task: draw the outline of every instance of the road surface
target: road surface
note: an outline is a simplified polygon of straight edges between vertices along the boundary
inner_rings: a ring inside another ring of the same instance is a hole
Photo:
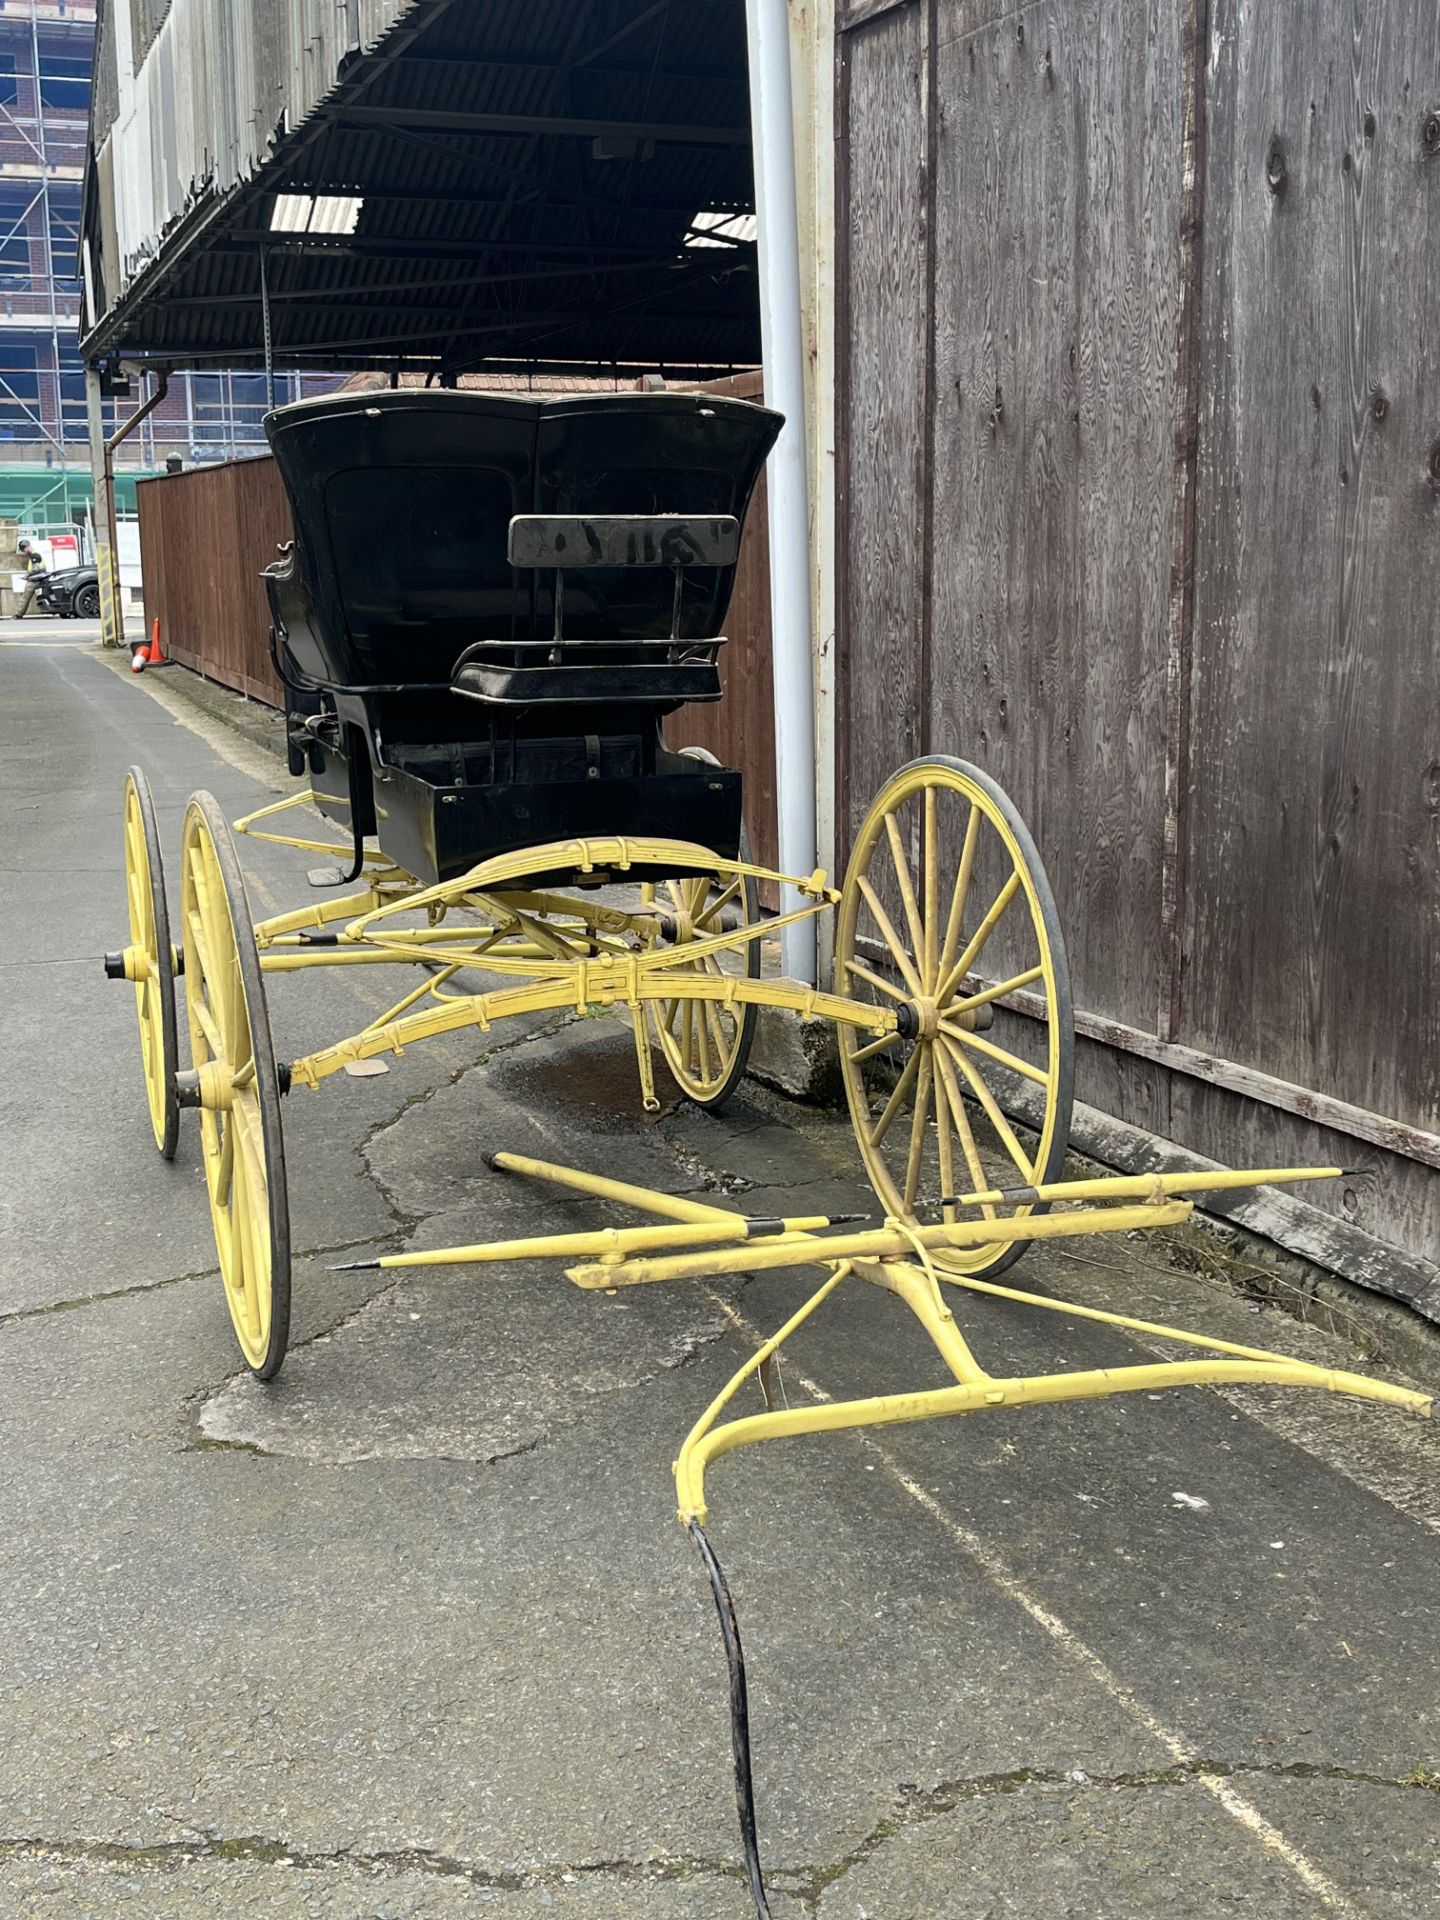
[[[800,1297],[798,1274],[594,1297],[542,1269],[335,1274],[333,1264],[368,1252],[608,1220],[587,1202],[548,1200],[487,1171],[485,1150],[513,1146],[674,1189],[731,1193],[747,1211],[867,1204],[845,1121],[748,1091],[724,1117],[638,1110],[629,1033],[607,1021],[552,1019],[412,1050],[381,1078],[336,1080],[286,1102],[298,1314],[290,1362],[272,1389],[241,1377],[215,1273],[191,1114],[174,1165],[160,1163],[143,1116],[130,993],[102,978],[101,952],[123,943],[118,797],[128,763],[148,767],[172,860],[187,794],[208,786],[233,816],[286,788],[283,768],[164,690],[115,672],[82,629],[1,630],[4,1034],[0,1343],[7,1465],[0,1501],[0,1920],[496,1915],[498,1920],[743,1920],[721,1648],[699,1566],[673,1515],[670,1460],[709,1396]],[[1440,1915],[1440,1478],[1435,1424],[1314,1395],[1191,1391],[752,1450],[714,1469],[712,1536],[733,1582],[751,1665],[761,1831],[778,1916],[887,1920],[1019,1915],[1374,1920]],[[1034,1252],[1025,1283],[1350,1365],[1355,1347],[1180,1269],[1181,1244],[1118,1240]],[[936,1383],[938,1366],[899,1304],[856,1283],[795,1342],[783,1375],[790,1399]],[[973,1300],[962,1319],[983,1359],[1013,1371],[1143,1358],[1130,1338],[1035,1311]],[[364,1025],[389,982],[353,972],[276,980],[272,1008],[282,1055]],[[304,900],[303,857],[245,847],[256,912]]]

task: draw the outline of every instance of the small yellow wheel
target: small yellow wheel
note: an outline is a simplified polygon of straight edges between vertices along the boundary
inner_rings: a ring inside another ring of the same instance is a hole
[[[286,1351],[290,1312],[290,1247],[279,1085],[247,894],[226,823],[214,797],[204,792],[192,796],[185,817],[182,842],[181,904],[186,995],[194,1095],[199,1105],[205,1177],[227,1306],[247,1366],[264,1381],[277,1375]]]
[[[690,1101],[714,1111],[730,1098],[744,1075],[753,1040],[757,1008],[740,1002],[729,1007],[721,998],[660,1000],[653,1003],[655,1029],[671,1075]],[[757,886],[752,876],[722,872],[662,882],[651,894],[666,926],[664,938],[679,945],[755,926],[760,919]],[[761,962],[760,942],[756,938],[735,951],[703,955],[697,963],[700,970],[722,982],[727,977],[759,977]],[[740,859],[750,861],[749,845],[742,830]]]
[[[126,976],[134,980],[143,1072],[149,1113],[156,1144],[164,1159],[173,1159],[178,1140],[179,1110],[175,1079],[178,1061],[174,952],[171,943],[160,842],[148,781],[141,768],[131,767],[125,778],[123,812],[124,855],[130,948],[121,961]]]
[[[1022,1189],[1059,1178],[1067,1147],[1073,1096],[1073,1014],[1067,961],[1055,903],[1033,840],[1009,798],[987,774],[961,760],[934,755],[902,767],[883,788],[859,831],[842,892],[836,931],[836,991],[900,1010],[905,1033],[878,1038],[850,1026],[840,1028],[841,1066],[854,1129],[868,1176],[887,1213],[912,1222],[1020,1216],[1038,1209],[1022,1200],[961,1210],[944,1202],[967,1189]],[[946,1263],[970,1274],[995,1273],[1019,1259],[1024,1243],[1000,1243],[945,1253]]]
[[[656,1001],[652,1007],[656,1033],[673,1079],[692,1103],[716,1111],[731,1097],[744,1075],[753,1042],[757,1008],[743,1003],[728,1006],[718,997],[715,1001],[683,999]],[[664,925],[663,940],[679,944],[752,928],[760,922],[758,888],[753,876],[722,872],[660,883],[643,889],[645,900],[659,909]],[[701,956],[699,969],[721,981],[728,977],[760,977],[762,945],[757,937],[726,953]],[[742,824],[738,847],[739,859],[748,864],[752,860],[748,836]],[[679,750],[686,756],[719,766],[708,750],[692,747]]]

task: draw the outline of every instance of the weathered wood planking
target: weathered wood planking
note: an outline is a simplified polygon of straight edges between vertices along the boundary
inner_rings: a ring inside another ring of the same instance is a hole
[[[922,63],[923,9],[917,5],[885,12],[842,38],[840,120],[845,129],[841,210],[848,275],[848,308],[838,321],[844,432],[841,448],[837,676],[840,747],[837,817],[841,856],[876,790],[894,769],[920,751],[922,736],[921,635],[924,409],[927,316],[924,224],[926,143]]]
[[[972,9],[941,9],[937,201],[932,746],[973,758],[1002,781],[1032,825],[1057,891],[1080,1004],[1151,1029],[1160,993],[1165,670],[1172,539],[1174,377],[1180,300],[1177,272],[1181,98],[1177,4],[1160,0],[1138,9],[1122,0],[1039,1],[976,29]]]
[[[856,0],[840,15],[841,663],[839,783],[852,822],[876,782],[917,746],[965,754],[996,774],[1034,826],[1061,904],[1076,980],[1081,1096],[1231,1164],[1317,1156],[1375,1168],[1368,1188],[1315,1200],[1417,1252],[1434,1252],[1440,1188],[1432,1170],[1440,1104],[1440,682],[1432,663],[1440,549],[1440,19],[1431,0],[1368,0],[1350,11],[1238,0],[917,0],[901,10]]]
[[[290,509],[273,459],[265,457],[142,480],[137,488],[147,638],[158,616],[166,653],[218,682],[273,706],[283,705],[283,693],[268,654],[269,613],[259,573],[276,557],[277,543],[294,538]]]
[[[1440,1180],[1429,1166],[1356,1140],[1353,1135],[1307,1121],[1192,1078],[1176,1075],[1171,1080],[1169,1136],[1199,1154],[1235,1164],[1237,1141],[1243,1142],[1247,1160],[1254,1165],[1292,1164],[1337,1165],[1360,1170],[1362,1177],[1340,1182],[1316,1183],[1304,1196],[1308,1204],[1324,1214],[1435,1262],[1440,1247]],[[1385,1284],[1383,1273],[1376,1281],[1380,1291],[1400,1292],[1399,1286]],[[1428,1308],[1432,1318],[1440,1318],[1439,1295]]]
[[[1436,675],[1434,617],[1440,598],[1440,502],[1432,451],[1440,434],[1440,159],[1426,153],[1426,117],[1440,100],[1440,18],[1432,0],[1394,0],[1354,9],[1257,7],[1215,0],[1208,116],[1205,354],[1197,510],[1192,797],[1182,1037],[1195,1045],[1420,1127],[1436,1127],[1440,1052],[1440,675]]]

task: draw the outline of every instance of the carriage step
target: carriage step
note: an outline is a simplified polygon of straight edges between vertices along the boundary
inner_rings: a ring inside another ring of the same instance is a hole
[[[312,889],[327,889],[346,884],[346,877],[343,869],[338,866],[330,865],[310,869],[307,874],[308,883]]]

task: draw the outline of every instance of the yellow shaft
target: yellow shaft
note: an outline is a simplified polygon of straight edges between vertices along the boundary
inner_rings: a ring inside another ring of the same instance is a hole
[[[1381,1402],[1424,1416],[1430,1414],[1431,1398],[1374,1379],[1277,1357],[1261,1363],[1234,1359],[1175,1362],[1005,1379],[986,1378],[948,1388],[781,1409],[736,1420],[688,1439],[675,1468],[681,1520],[705,1520],[704,1473],[710,1463],[735,1449],[774,1438],[916,1422],[998,1406],[1042,1405],[1181,1386],[1253,1383],[1309,1386]]]
[[[1343,1168],[1293,1167],[1251,1170],[1216,1169],[1200,1173],[1179,1172],[1130,1176],[1110,1175],[1075,1181],[1039,1184],[1023,1188],[978,1190],[956,1196],[955,1205],[973,1206],[1035,1202],[1046,1204],[1097,1199],[1145,1200],[1191,1193],[1232,1190],[1266,1184],[1283,1184],[1343,1177]]]
[[[385,1268],[417,1267],[448,1264],[477,1264],[550,1257],[620,1259],[633,1252],[752,1241],[752,1228],[746,1218],[733,1214],[725,1221],[672,1222],[659,1226],[600,1229],[427,1250],[415,1250],[382,1257],[376,1264]],[[783,1219],[777,1223],[780,1235],[819,1231],[831,1225],[827,1215]],[[773,1232],[754,1238],[754,1245],[768,1245],[777,1236]]]
[[[653,1190],[570,1167],[511,1152],[501,1151],[491,1156],[491,1164],[498,1170],[520,1174],[621,1204],[635,1206],[643,1211],[684,1222],[732,1222],[735,1218],[734,1211],[675,1195],[661,1194]]]
[[[1175,1200],[1164,1203],[918,1228],[901,1231],[891,1228],[827,1235],[823,1239],[805,1234],[733,1248],[603,1265],[585,1265],[567,1269],[567,1277],[583,1288],[610,1288],[685,1278],[702,1278],[824,1262],[911,1258],[918,1243],[930,1250],[1038,1240],[1179,1224],[1193,1211],[1191,1202]]]

